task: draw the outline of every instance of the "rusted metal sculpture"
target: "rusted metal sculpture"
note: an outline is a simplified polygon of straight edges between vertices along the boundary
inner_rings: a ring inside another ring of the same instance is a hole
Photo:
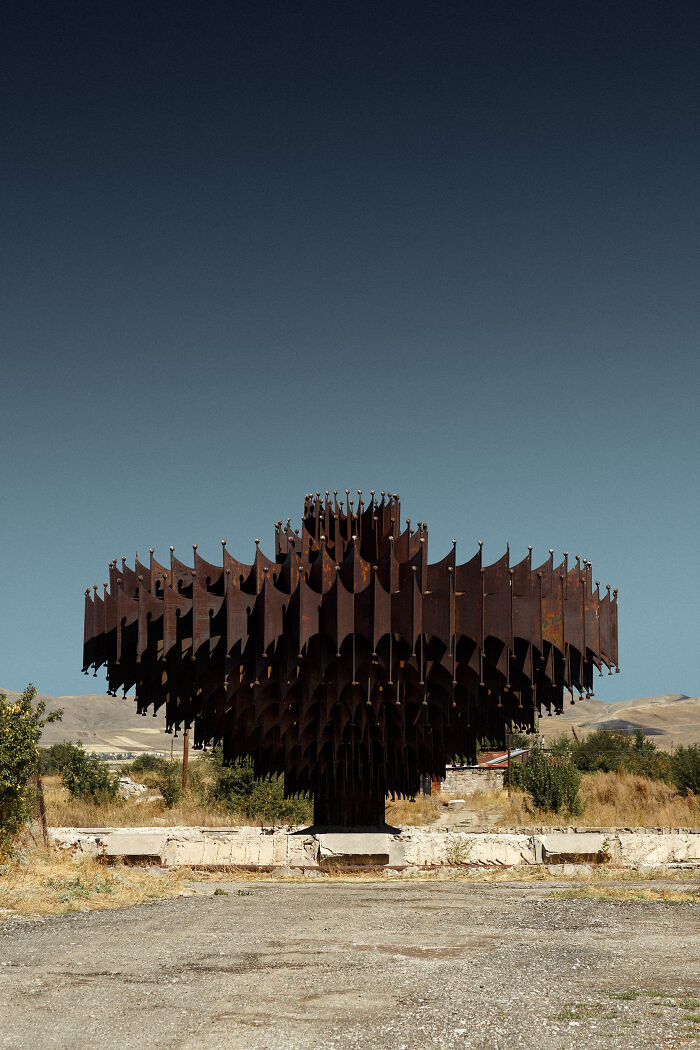
[[[194,566],[178,561],[171,546],[169,567],[156,562],[151,549],[149,565],[111,562],[103,596],[86,590],[83,671],[106,665],[109,691],[134,689],[140,713],[164,707],[168,731],[194,726],[195,748],[222,741],[225,759],[253,755],[256,775],[284,773],[286,794],[313,793],[315,824],[351,826],[383,824],[385,795],[415,796],[422,776],[443,777],[446,761],[459,754],[475,762],[478,739],[504,740],[507,728],[532,729],[538,714],[562,710],[566,691],[592,694],[594,668],[617,669],[617,590],[601,593],[586,559],[554,566],[552,550],[544,563],[533,570],[530,554],[511,567],[508,551],[492,565],[483,565],[481,543],[469,561],[457,563],[456,544],[443,560],[429,565],[427,525],[400,530],[400,501],[394,493],[355,502],[347,497],[338,503],[337,493],[306,497],[300,532],[277,522],[275,561],[267,559],[257,547],[252,565],[237,562],[225,548],[219,566],[205,561],[194,546]]]

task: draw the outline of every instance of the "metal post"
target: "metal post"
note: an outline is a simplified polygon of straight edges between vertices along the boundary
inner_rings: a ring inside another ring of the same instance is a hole
[[[182,788],[183,792],[187,790],[188,782],[188,769],[189,747],[189,727],[185,728],[183,744],[183,756],[182,779]]]

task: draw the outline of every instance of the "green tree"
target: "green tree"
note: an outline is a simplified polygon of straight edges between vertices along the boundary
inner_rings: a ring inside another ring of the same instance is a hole
[[[132,773],[162,773],[169,763],[164,756],[151,754],[141,754],[134,759],[129,768]]]
[[[115,802],[118,797],[118,778],[111,773],[107,764],[96,755],[85,753],[81,744],[68,744],[64,759],[62,773],[62,781],[72,797],[98,804],[107,804]]]
[[[45,703],[41,701],[35,705],[36,690],[31,683],[16,701],[9,701],[5,694],[0,693],[0,853],[6,851],[30,815],[35,796],[29,781],[37,769],[38,745],[44,725],[60,719],[62,712],[54,712],[45,717]]]
[[[700,746],[695,744],[687,747],[680,746],[675,751],[671,759],[673,774],[673,781],[680,792],[690,792],[700,795]]]
[[[66,760],[70,757],[71,749],[75,746],[69,742],[59,742],[47,748],[39,748],[39,770],[42,776],[51,776],[60,774],[63,770]]]
[[[643,730],[638,726],[633,736],[620,731],[598,730],[591,733],[582,740],[569,742],[569,754],[576,767],[584,772],[602,771],[607,772],[624,771],[629,773],[669,782],[673,781],[673,764],[669,755],[659,750],[653,740],[645,736]]]

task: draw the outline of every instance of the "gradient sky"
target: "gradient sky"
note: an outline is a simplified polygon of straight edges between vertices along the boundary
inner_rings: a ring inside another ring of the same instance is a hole
[[[667,692],[698,694],[700,572],[698,566],[700,396],[700,9],[696,3],[337,2],[18,3],[4,3],[1,19],[0,371],[0,686],[19,690],[29,681],[55,695],[104,690],[104,679],[81,676],[83,588],[104,581],[108,560],[153,548],[164,562],[170,545],[188,562],[193,541],[206,559],[218,561],[222,537],[233,554],[246,561],[257,535],[270,554],[275,520],[298,517],[307,490],[375,488],[401,493],[403,513],[430,525],[430,559],[442,558],[454,535],[463,561],[483,538],[486,561],[497,559],[509,541],[514,561],[532,544],[539,563],[551,547],[591,558],[595,577],[620,588],[620,675],[595,681],[601,698],[615,700]]]

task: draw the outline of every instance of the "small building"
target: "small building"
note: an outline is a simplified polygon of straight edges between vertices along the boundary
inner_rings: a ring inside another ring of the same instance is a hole
[[[434,785],[433,790],[454,794],[464,797],[475,792],[501,790],[504,785],[508,762],[508,751],[491,751],[479,753],[477,765],[447,765],[444,779],[438,787]],[[530,748],[511,750],[511,762],[526,763]]]

